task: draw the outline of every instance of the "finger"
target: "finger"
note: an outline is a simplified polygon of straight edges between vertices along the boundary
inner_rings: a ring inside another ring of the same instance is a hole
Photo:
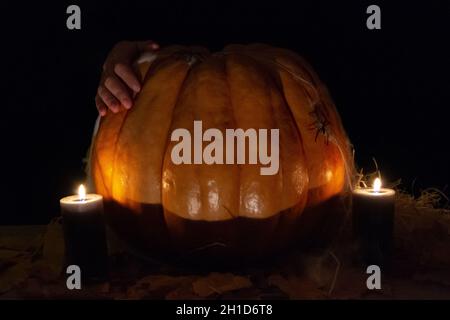
[[[98,87],[98,94],[103,101],[109,109],[115,113],[117,113],[119,110],[120,103],[119,102],[112,94],[110,91],[103,86]]]
[[[158,43],[151,41],[147,43],[146,46],[148,48],[152,50],[158,50],[160,47]]]
[[[120,63],[115,65],[114,70],[115,74],[123,80],[127,86],[131,88],[133,91],[138,92],[140,91],[141,87],[140,83],[132,69],[128,66]]]
[[[158,50],[160,47],[160,45],[154,41],[150,40],[148,41],[139,42],[138,45],[139,52],[151,51]]]
[[[106,115],[108,109],[106,105],[103,101],[98,94],[97,94],[95,98],[95,101],[97,109],[99,113],[102,117]]]
[[[129,96],[128,90],[125,86],[120,80],[115,77],[110,76],[106,79],[104,84],[107,89],[115,96],[126,109],[130,109],[132,105],[132,102]]]

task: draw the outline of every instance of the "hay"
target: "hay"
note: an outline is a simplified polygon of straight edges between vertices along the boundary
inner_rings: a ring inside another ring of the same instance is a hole
[[[431,188],[422,191],[417,198],[401,190],[397,190],[396,201],[395,238],[399,252],[408,257],[419,268],[435,269],[450,268],[450,211],[448,207],[448,199],[441,191]]]

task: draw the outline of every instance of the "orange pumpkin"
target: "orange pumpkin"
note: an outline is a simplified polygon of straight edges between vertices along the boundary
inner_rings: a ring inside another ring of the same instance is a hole
[[[143,86],[131,110],[105,116],[101,121],[91,149],[91,166],[96,192],[104,196],[107,216],[111,226],[130,244],[146,254],[174,252],[216,254],[222,257],[247,256],[258,257],[283,247],[299,232],[315,238],[313,222],[320,229],[334,214],[336,200],[347,184],[346,175],[352,169],[350,146],[338,114],[324,86],[306,62],[291,51],[259,44],[228,46],[221,52],[211,54],[204,48],[175,46],[166,48],[158,52],[156,59],[138,64]],[[175,144],[170,138],[172,130],[185,127],[193,134],[194,120],[202,120],[203,129],[216,128],[224,132],[230,128],[279,129],[279,169],[276,175],[260,175],[260,164],[187,164],[175,165],[171,160],[171,151]]]

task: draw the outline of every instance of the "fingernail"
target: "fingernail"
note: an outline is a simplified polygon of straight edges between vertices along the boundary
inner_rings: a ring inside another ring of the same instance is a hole
[[[130,109],[132,105],[131,101],[127,100],[124,101],[124,106],[126,109]]]
[[[141,90],[140,86],[136,85],[134,87],[133,85],[133,89],[135,92],[139,92]]]

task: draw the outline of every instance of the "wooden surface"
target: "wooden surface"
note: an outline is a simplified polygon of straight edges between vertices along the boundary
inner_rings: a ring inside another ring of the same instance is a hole
[[[366,287],[367,275],[362,267],[348,258],[352,253],[348,246],[338,246],[331,250],[307,255],[293,251],[281,257],[269,259],[267,263],[227,270],[188,269],[184,267],[157,263],[144,262],[127,253],[113,244],[110,259],[110,276],[108,281],[83,286],[82,290],[70,290],[66,288],[64,275],[62,271],[64,249],[61,228],[59,221],[55,221],[48,226],[0,226],[0,299],[189,299],[381,299],[450,299],[450,268],[426,268],[412,264],[410,259],[398,253],[391,274],[382,274],[382,290],[369,291]]]

